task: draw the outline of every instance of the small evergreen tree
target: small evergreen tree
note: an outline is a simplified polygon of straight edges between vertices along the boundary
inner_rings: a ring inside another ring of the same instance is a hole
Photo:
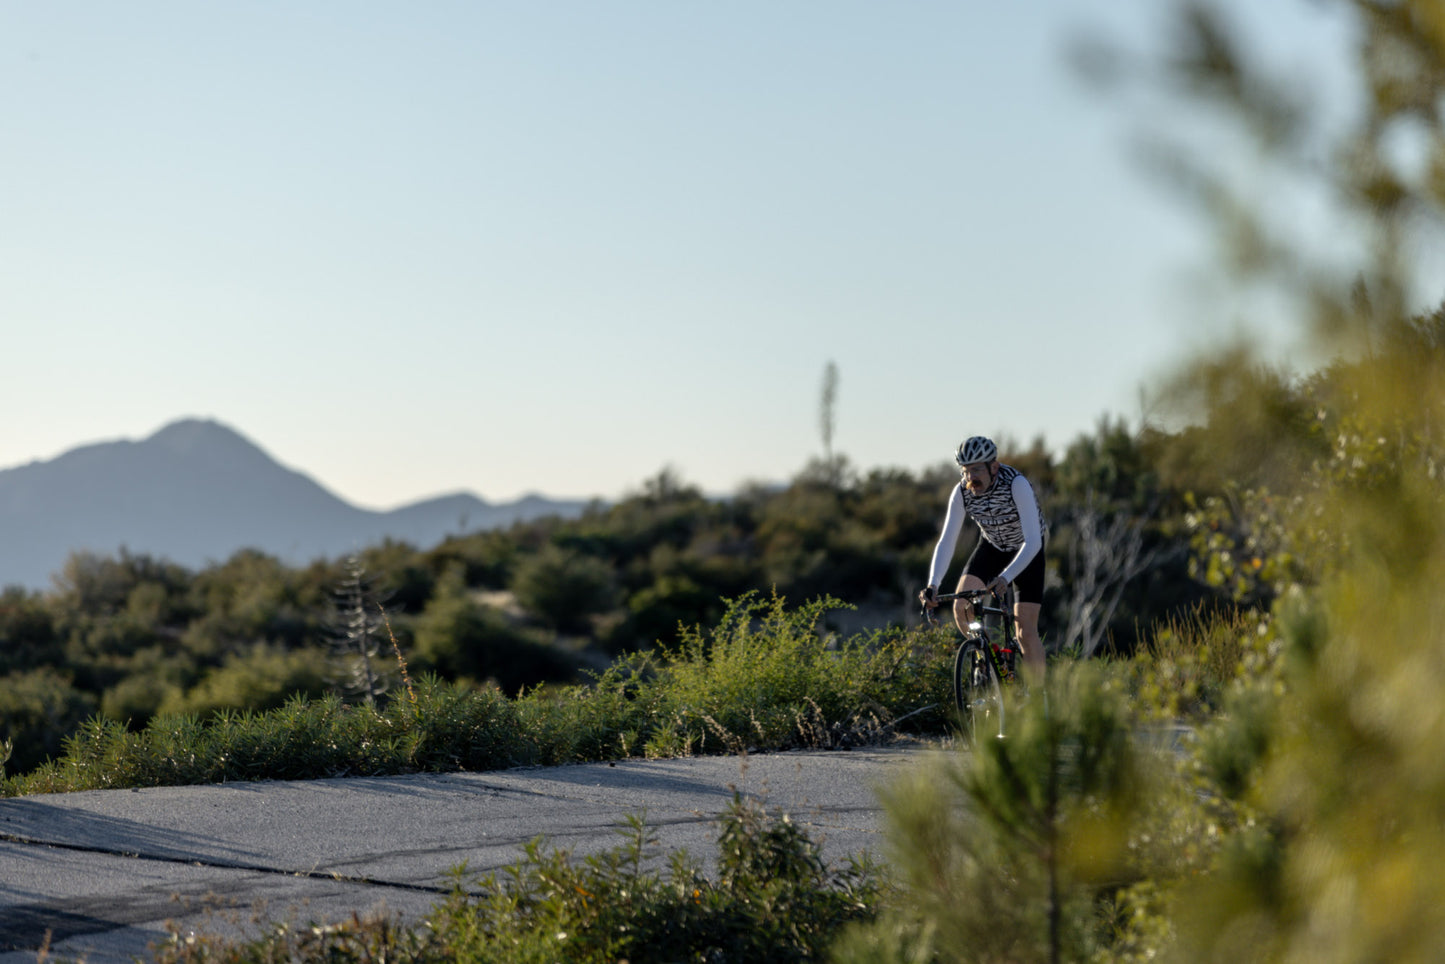
[[[1021,963],[1086,960],[1105,943],[1098,906],[1144,877],[1145,866],[1137,837],[1143,814],[1155,799],[1155,763],[1133,739],[1133,721],[1097,663],[1060,664],[1050,675],[1048,691],[1019,706],[1007,739],[981,742],[974,751],[935,761],[883,792],[895,862],[905,890],[893,913],[841,943],[841,960]]]

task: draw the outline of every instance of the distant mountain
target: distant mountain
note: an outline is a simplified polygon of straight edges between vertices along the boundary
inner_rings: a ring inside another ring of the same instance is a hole
[[[257,548],[295,566],[337,556],[393,538],[427,549],[451,534],[500,527],[543,516],[577,517],[587,503],[530,496],[511,503],[491,504],[468,493],[441,496],[382,513],[352,506],[300,472],[287,469],[239,433],[215,421],[190,419],[170,424],[143,441],[113,441],[79,447],[50,460],[0,471],[0,584],[45,588],[73,550],[115,555],[122,547],[135,554],[150,554],[196,569],[223,560],[241,548]]]

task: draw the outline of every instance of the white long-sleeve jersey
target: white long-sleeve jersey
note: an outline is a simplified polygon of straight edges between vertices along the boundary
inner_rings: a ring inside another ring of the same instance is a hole
[[[1012,551],[1016,554],[1000,575],[1011,584],[1042,549],[1047,533],[1047,524],[1043,519],[1032,486],[1018,470],[1002,464],[988,492],[974,497],[960,482],[952,492],[943,529],[933,554],[928,585],[939,588],[951,561],[966,517],[972,516],[979,525],[982,535],[990,544],[1005,552]]]

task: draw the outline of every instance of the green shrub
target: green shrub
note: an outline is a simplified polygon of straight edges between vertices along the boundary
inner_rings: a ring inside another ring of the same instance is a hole
[[[946,690],[941,661],[916,660],[913,651],[915,640],[900,632],[870,634],[843,640],[824,640],[817,627],[826,612],[847,606],[826,596],[789,611],[779,595],[766,600],[750,593],[731,603],[714,630],[688,629],[650,685],[659,689],[645,743],[648,754],[664,756],[721,749],[729,752],[750,748],[827,747],[861,740],[891,724],[896,716],[940,703]],[[944,649],[934,646],[931,651],[936,658]]]
[[[313,651],[289,651],[259,642],[244,652],[227,657],[222,665],[206,674],[198,685],[184,692],[172,690],[156,709],[157,713],[168,715],[198,714],[204,716],[227,710],[235,712],[260,711],[279,707],[297,693],[311,698],[321,696],[328,689],[323,657]]]
[[[651,584],[632,594],[628,600],[629,615],[626,629],[633,638],[655,642],[676,639],[681,627],[693,624],[698,614],[711,613],[714,619],[721,614],[718,610],[718,596],[700,585],[686,573],[670,574],[661,575]]]
[[[511,587],[519,603],[530,615],[563,633],[586,633],[593,617],[617,605],[618,595],[613,569],[609,563],[599,558],[549,543],[518,564]]]
[[[43,596],[18,586],[9,586],[0,591],[0,675],[61,663],[63,657],[63,648],[51,612],[46,608]]]
[[[394,702],[385,716],[393,725],[405,731],[404,742],[408,749],[407,766],[418,770],[435,771],[465,770],[472,771],[493,770],[530,762],[536,757],[535,738],[521,726],[517,705],[494,687],[475,689],[446,684],[435,677],[423,677],[416,687],[416,705]]]
[[[763,749],[842,746],[870,742],[893,731],[894,720],[907,715],[918,728],[939,727],[946,721],[947,665],[952,653],[941,634],[874,633],[841,641],[823,639],[817,629],[823,614],[844,605],[826,597],[790,610],[776,594],[767,600],[751,593],[731,602],[714,630],[687,629],[677,648],[619,659],[591,685],[554,693],[532,693],[522,700],[521,711],[542,736],[543,763],[640,755],[656,757]]]
[[[0,677],[0,737],[11,745],[10,761],[5,767],[12,773],[24,772],[61,753],[64,747],[64,734],[70,732],[95,710],[94,698],[73,688],[69,680],[49,667]]]
[[[163,705],[178,705],[183,701],[183,695],[179,686],[154,672],[130,674],[103,693],[99,710],[107,718],[124,722],[130,725],[143,726],[158,713]]]
[[[1251,610],[1207,610],[1198,608],[1157,624],[1132,659],[1116,664],[1125,677],[1130,697],[1144,715],[1196,724],[1206,723],[1220,712],[1230,694],[1242,684],[1279,676],[1279,645],[1269,615]]]
[[[437,584],[436,591],[415,623],[414,654],[418,667],[431,669],[451,679],[461,678],[481,682],[491,680],[511,695],[538,683],[571,681],[577,677],[577,661],[571,654],[538,638],[543,634],[511,625],[502,613],[469,597],[462,568],[458,563],[447,570]]]
[[[636,654],[618,659],[588,685],[568,687],[555,690],[533,690],[518,700],[516,705],[522,729],[533,736],[537,757],[533,762],[548,765],[588,760],[612,760],[640,754],[645,735],[655,730],[663,691],[657,680],[655,660],[651,654]]]

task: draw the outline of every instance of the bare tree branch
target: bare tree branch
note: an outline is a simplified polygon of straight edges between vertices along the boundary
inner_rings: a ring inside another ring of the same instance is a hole
[[[1150,568],[1160,556],[1159,549],[1144,549],[1144,526],[1148,513],[1137,515],[1125,512],[1110,512],[1092,489],[1074,513],[1075,535],[1069,554],[1073,583],[1073,592],[1067,604],[1068,617],[1064,637],[1064,648],[1078,647],[1082,656],[1091,656],[1105,640],[1109,626],[1122,598],[1123,591],[1132,580]]]

